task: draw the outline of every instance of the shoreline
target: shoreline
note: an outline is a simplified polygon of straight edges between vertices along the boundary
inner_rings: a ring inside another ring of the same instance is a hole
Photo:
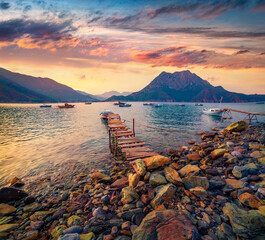
[[[264,126],[249,126],[247,130],[239,131],[202,133],[202,143],[192,142],[187,146],[167,151],[168,157],[160,156],[151,157],[144,161],[137,161],[134,166],[119,159],[111,161],[107,170],[84,173],[75,171],[73,176],[69,176],[70,182],[65,184],[56,179],[51,183],[49,179],[41,179],[36,186],[43,189],[47,188],[47,192],[40,193],[36,196],[25,196],[25,192],[16,190],[13,194],[14,200],[5,201],[5,192],[2,187],[0,200],[7,206],[1,203],[0,214],[0,239],[114,239],[118,240],[137,239],[167,239],[175,235],[182,239],[236,239],[236,237],[257,239],[265,237],[265,146]],[[27,184],[23,189],[30,194],[35,192]],[[243,221],[254,220],[251,226]],[[15,186],[20,186],[22,182],[18,179]]]

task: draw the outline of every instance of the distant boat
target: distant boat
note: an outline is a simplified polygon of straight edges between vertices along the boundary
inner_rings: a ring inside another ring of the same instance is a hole
[[[75,105],[70,104],[66,103],[63,105],[58,105],[58,108],[74,108]]]
[[[173,106],[186,106],[183,104],[176,104]]]
[[[131,104],[124,103],[120,103],[119,106],[120,107],[131,107]]]
[[[124,102],[118,101],[119,102],[115,102],[114,105],[126,104]]]
[[[203,106],[203,104],[201,103],[196,103],[195,106]]]
[[[39,106],[42,108],[48,108],[53,106],[51,105],[44,104]]]
[[[256,102],[256,104],[264,104],[264,102]]]
[[[154,108],[158,108],[163,106],[160,104],[152,104],[153,109]]]
[[[85,102],[85,104],[89,104],[88,105],[93,103],[91,102]]]
[[[206,114],[212,116],[222,117],[223,111],[224,113],[224,110],[219,108],[210,108],[208,109],[204,109],[202,110],[204,114]]]
[[[154,104],[152,103],[145,103],[142,105],[147,106],[152,106]]]

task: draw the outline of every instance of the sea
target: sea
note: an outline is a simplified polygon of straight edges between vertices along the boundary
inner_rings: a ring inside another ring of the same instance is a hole
[[[239,113],[232,113],[233,119],[222,122],[219,118],[208,116],[202,113],[202,108],[219,107],[219,103],[205,103],[201,106],[197,106],[193,103],[181,103],[185,106],[175,106],[179,103],[160,103],[163,107],[157,108],[143,105],[143,102],[132,102],[132,107],[122,108],[109,102],[100,102],[89,105],[82,103],[74,103],[76,107],[69,109],[60,109],[53,103],[51,108],[40,108],[40,104],[0,104],[0,186],[5,186],[15,177],[21,178],[25,183],[43,177],[59,174],[71,174],[72,167],[79,168],[93,169],[104,168],[111,157],[108,144],[108,131],[106,126],[100,118],[100,113],[105,110],[109,110],[119,114],[129,128],[132,128],[132,121],[135,120],[135,127],[136,137],[144,140],[151,149],[166,155],[166,149],[171,148],[175,149],[184,145],[188,145],[189,140],[200,141],[200,137],[195,132],[210,131],[212,127],[221,129],[235,121],[242,120],[247,116]],[[250,112],[265,112],[265,105],[253,103],[222,103],[221,108],[230,108]],[[259,122],[265,122],[265,117],[258,117]]]

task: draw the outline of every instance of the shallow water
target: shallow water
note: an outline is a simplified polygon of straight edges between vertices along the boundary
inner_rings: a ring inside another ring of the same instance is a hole
[[[77,168],[83,166],[90,168],[94,168],[104,167],[106,160],[110,158],[108,147],[108,135],[106,127],[101,121],[99,114],[102,111],[107,109],[120,114],[123,119],[129,120],[126,124],[132,129],[132,119],[135,118],[136,126],[136,136],[144,140],[153,150],[165,152],[167,148],[175,148],[184,144],[189,140],[199,138],[195,134],[196,131],[206,131],[213,127],[224,127],[230,123],[244,118],[244,115],[233,113],[233,120],[222,123],[218,119],[202,114],[202,108],[213,107],[218,107],[220,104],[206,104],[202,107],[198,106],[194,106],[194,103],[185,103],[185,106],[176,106],[172,103],[164,103],[161,108],[153,108],[149,106],[143,106],[142,102],[133,103],[131,108],[120,108],[110,103],[95,103],[88,105],[81,103],[75,104],[75,108],[69,109],[58,109],[57,104],[53,104],[52,108],[40,108],[38,104],[0,104],[0,185],[6,184],[15,176],[22,178],[25,182],[36,178],[59,173],[70,174],[69,167],[74,166]],[[256,112],[265,112],[265,105],[260,105],[253,103],[244,103],[240,104],[222,104],[222,108],[230,108],[247,111]],[[159,130],[159,128],[171,130],[184,131],[182,132],[171,132]],[[258,117],[261,122],[265,120],[265,117]],[[155,128],[149,128],[138,124],[150,126]]]

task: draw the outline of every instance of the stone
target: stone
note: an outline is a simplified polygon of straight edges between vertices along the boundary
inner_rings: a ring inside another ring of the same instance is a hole
[[[227,192],[242,188],[246,185],[244,182],[239,181],[235,179],[225,179],[226,184],[224,188],[223,187],[223,191]]]
[[[123,223],[121,227],[122,230],[130,230],[130,221],[127,221]]]
[[[244,239],[249,239],[258,240],[265,239],[265,216],[255,210],[250,210],[248,211],[241,209],[234,204],[232,203],[226,203],[223,209],[224,214],[226,214],[229,218],[233,231],[239,238]]]
[[[255,151],[250,154],[250,155],[253,159],[254,158],[258,159],[264,157],[262,153],[259,151]]]
[[[91,177],[93,181],[98,182],[110,182],[111,180],[110,176],[107,175],[103,173],[95,171],[95,173],[94,171],[91,175],[90,173],[90,177]]]
[[[227,151],[226,149],[215,149],[215,150],[211,152],[211,157],[212,159],[216,159],[223,156]]]
[[[15,177],[12,181],[11,180],[10,187],[22,187],[24,185],[24,181],[23,183],[19,178]]]
[[[201,159],[200,155],[196,152],[194,152],[192,153],[187,155],[187,159],[191,161],[200,161]]]
[[[243,166],[235,166],[232,171],[233,175],[237,178],[242,178],[248,176],[248,172],[249,172],[248,168],[247,168]]]
[[[139,196],[134,189],[130,186],[123,188],[121,192],[122,199],[121,200],[123,204],[125,204],[133,202],[134,200],[138,200],[139,198]]]
[[[206,190],[202,187],[197,187],[189,189],[190,192],[194,194],[194,195],[198,197],[203,198],[207,197],[208,194]]]
[[[93,215],[93,217],[98,218],[106,216],[105,215],[105,214],[102,208],[101,207],[97,207],[99,208],[94,209],[92,213]]]
[[[81,226],[73,226],[69,228],[68,228],[63,231],[63,234],[78,233],[82,233],[83,229]]]
[[[197,187],[203,187],[204,189],[208,189],[209,187],[209,183],[206,177],[193,176],[190,176],[186,177],[182,179],[184,186],[188,189],[194,188]]]
[[[5,187],[0,189],[0,203],[6,203],[12,201],[16,201],[22,199],[22,198],[27,196],[28,194],[22,190],[10,187]]]
[[[124,177],[122,178],[117,180],[109,186],[112,188],[116,188],[120,189],[125,187],[129,185],[129,182],[128,177]]]
[[[75,234],[69,234],[63,235],[58,238],[58,240],[80,240],[80,237],[78,233],[73,233]]]
[[[4,216],[12,213],[16,211],[16,208],[10,205],[2,203],[1,205],[0,203],[0,218]]]
[[[81,226],[83,223],[83,219],[80,217],[76,215],[72,215],[74,216],[69,217],[67,221],[67,226],[70,227],[76,225]]]
[[[165,176],[167,181],[176,185],[182,185],[182,180],[179,175],[177,171],[170,167],[166,167],[164,170]]]
[[[233,147],[235,144],[233,142],[229,141],[227,142],[226,143],[227,147]]]
[[[205,173],[209,175],[216,176],[218,175],[218,170],[216,169],[207,169],[206,168]]]
[[[246,206],[249,206],[247,207],[258,209],[260,206],[265,205],[262,200],[261,200],[257,197],[256,196],[251,194],[247,192],[246,192],[242,194],[238,197],[238,198],[240,202]]]
[[[34,230],[38,230],[44,226],[44,222],[42,221],[32,221],[30,225],[31,229]]]
[[[59,209],[52,215],[52,219],[55,220],[61,218],[63,215],[64,214],[66,213],[66,208],[64,207],[60,209]]]
[[[63,232],[67,227],[64,225],[60,225],[56,227],[52,230],[51,234],[54,239],[57,239]]]
[[[166,185],[162,185],[156,188],[156,195],[152,201],[151,200],[151,205],[154,209],[158,208],[161,204],[168,201],[173,198],[174,198],[176,190],[176,186],[172,184],[168,184]]]
[[[133,166],[136,172],[137,173],[141,175],[141,176],[145,176],[146,172],[146,167],[145,163],[142,159],[138,159],[134,162]]]
[[[149,183],[154,186],[162,185],[167,184],[167,181],[165,177],[159,173],[155,172],[154,172],[152,173],[151,174],[149,179]]]
[[[157,210],[149,213],[143,220],[140,226],[134,231],[132,239],[135,240],[141,239],[142,240],[172,240],[176,239],[181,240],[192,239],[194,232],[197,232],[197,228],[193,224],[184,212],[171,210]]]
[[[96,240],[96,237],[94,233],[92,232],[85,234],[81,234],[80,236],[80,240]]]
[[[5,224],[11,223],[13,221],[13,217],[11,216],[7,216],[0,218],[0,225]]]
[[[17,224],[3,224],[1,225],[0,226],[0,234],[4,232],[8,232],[17,228],[18,228],[19,225]]]
[[[134,188],[135,188],[140,180],[140,174],[136,173],[137,174],[130,174],[128,178],[129,178],[129,186],[133,187]]]
[[[263,166],[265,166],[265,157],[260,158],[258,159],[258,163],[262,165]]]
[[[231,151],[231,155],[238,158],[238,159],[242,159],[243,157],[243,155],[238,151],[233,151],[232,153]]]
[[[201,137],[202,140],[205,140],[209,138],[214,138],[216,134],[216,132],[207,132],[209,133],[204,133]]]
[[[53,211],[38,211],[36,212],[32,215],[30,216],[30,220],[35,221],[42,221],[46,219],[47,217],[53,213]]]
[[[189,175],[197,175],[199,174],[201,170],[198,166],[194,165],[190,165],[190,164],[185,166],[179,170],[179,174],[183,177]]]
[[[236,132],[241,132],[247,129],[248,127],[248,123],[245,121],[241,121],[243,120],[239,121],[238,121],[231,124],[226,128],[222,131],[225,132],[231,132],[229,133]]]
[[[157,156],[153,156],[145,159],[144,161],[146,166],[148,170],[152,170],[158,168],[162,166],[164,166],[169,163],[170,159],[161,155],[155,155]]]

